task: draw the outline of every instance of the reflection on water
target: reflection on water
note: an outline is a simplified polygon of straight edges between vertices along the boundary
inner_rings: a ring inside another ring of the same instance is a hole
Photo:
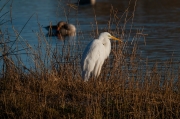
[[[146,37],[146,46],[144,45],[144,41],[143,39],[139,41],[139,48],[141,51],[143,57],[155,60],[165,60],[172,56],[179,58],[180,54],[179,53],[180,49],[179,45],[180,27],[180,1],[176,0],[160,0],[156,1],[150,0],[133,0],[129,4],[129,0],[97,0],[96,4],[93,9],[93,7],[89,5],[78,6],[78,12],[72,8],[67,7],[67,1],[63,0],[60,2],[56,1],[42,0],[34,0],[28,1],[20,0],[18,1],[13,1],[12,6],[12,25],[10,21],[3,25],[3,29],[9,28],[8,29],[11,36],[11,39],[15,39],[14,30],[13,32],[12,28],[20,32],[23,27],[24,27],[21,36],[29,42],[33,46],[37,44],[37,31],[39,31],[39,27],[38,24],[43,27],[41,28],[45,35],[48,31],[44,27],[49,25],[51,21],[51,23],[55,25],[59,21],[66,21],[76,25],[78,34],[83,33],[83,36],[77,38],[82,43],[82,50],[88,42],[93,39],[92,33],[93,34],[92,30],[95,24],[94,17],[95,13],[98,24],[98,28],[101,29],[108,27],[108,22],[111,10],[112,5],[114,9],[117,9],[117,14],[121,22],[118,27],[122,27],[125,22],[125,17],[120,18],[130,5],[127,17],[130,18],[134,14],[133,20],[129,20],[125,28],[125,33],[131,33],[129,39],[130,43],[135,33],[137,33],[137,29],[143,29],[143,34],[148,34]],[[11,0],[1,12],[0,16],[11,9]],[[63,44],[63,42],[59,42],[56,37],[52,37],[51,43],[55,45],[59,44]],[[1,18],[5,21],[10,20],[10,12]],[[0,1],[0,6],[7,1]],[[29,20],[30,16],[35,13],[35,15]],[[76,3],[76,0],[72,0],[71,3]],[[112,24],[111,29],[116,29]],[[23,25],[28,21],[26,26]],[[134,8],[135,2],[136,3],[135,10]]]

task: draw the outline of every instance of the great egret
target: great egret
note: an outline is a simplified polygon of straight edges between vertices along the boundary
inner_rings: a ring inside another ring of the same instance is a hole
[[[85,49],[83,54],[82,57],[81,62],[82,76],[84,80],[84,81],[88,81],[89,78],[92,73],[95,76],[93,77],[98,77],[101,71],[101,68],[105,60],[106,59],[107,59],[110,53],[111,49],[111,44],[110,39],[117,40],[122,42],[123,41],[113,36],[109,33],[108,32],[104,32],[100,34],[99,39],[96,39],[90,42]]]
[[[52,25],[45,27],[48,31],[49,30],[48,36],[49,34],[50,36],[54,35],[58,36],[59,39],[64,39],[64,37],[69,36],[75,36],[76,34],[76,28],[73,24],[69,24],[63,21],[61,21],[55,26],[56,25],[50,26]]]

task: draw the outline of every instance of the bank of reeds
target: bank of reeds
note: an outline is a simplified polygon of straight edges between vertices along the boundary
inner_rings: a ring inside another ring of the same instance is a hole
[[[117,41],[112,43],[112,48],[111,55],[104,63],[100,76],[96,79],[91,78],[88,82],[84,82],[81,77],[80,63],[81,54],[73,52],[73,57],[70,55],[72,50],[71,45],[68,45],[60,48],[51,46],[46,38],[41,31],[41,26],[40,31],[37,35],[39,43],[36,47],[32,47],[25,41],[22,50],[14,49],[13,41],[7,37],[5,32],[1,32],[0,43],[1,54],[0,58],[1,62],[0,89],[0,118],[49,118],[47,119],[56,118],[82,118],[97,119],[106,118],[110,119],[145,118],[151,119],[158,118],[156,119],[171,118],[176,119],[180,118],[180,95],[179,62],[176,62],[171,59],[165,62],[157,62],[150,65],[149,64],[147,59],[143,59],[139,56],[138,47],[138,40],[145,36],[141,33],[137,33],[134,37],[133,45],[126,40],[124,35],[124,43],[120,45]],[[30,58],[31,63],[27,66],[22,63],[20,56],[22,52]],[[124,29],[118,29],[118,27],[113,33],[109,27],[108,31],[120,37],[123,30],[124,33]],[[118,26],[119,22],[117,22],[116,15],[113,11],[110,17],[115,19],[114,23]],[[112,24],[112,19],[108,22]],[[21,37],[18,34],[17,37]]]

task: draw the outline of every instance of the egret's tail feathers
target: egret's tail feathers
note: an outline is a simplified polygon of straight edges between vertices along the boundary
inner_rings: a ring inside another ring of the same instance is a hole
[[[83,78],[85,82],[88,81],[88,80],[90,76],[90,72],[83,71],[82,74]]]

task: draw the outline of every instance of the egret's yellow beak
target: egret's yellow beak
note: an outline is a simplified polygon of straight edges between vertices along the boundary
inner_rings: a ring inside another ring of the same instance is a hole
[[[111,39],[120,41],[121,43],[122,41],[122,40],[117,38],[113,36],[110,36]]]

